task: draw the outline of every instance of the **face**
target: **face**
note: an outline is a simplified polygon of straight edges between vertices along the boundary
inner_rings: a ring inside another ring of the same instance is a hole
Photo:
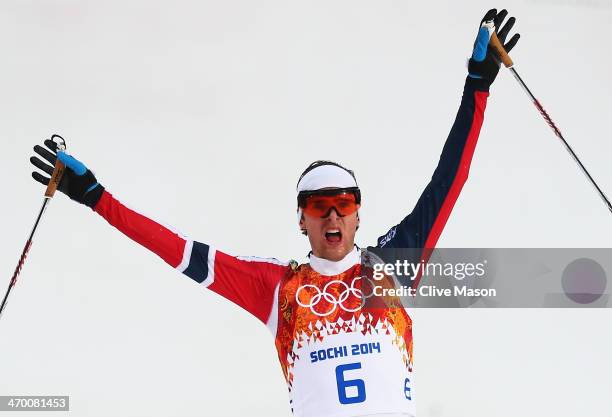
[[[318,257],[332,261],[338,261],[344,258],[347,254],[353,250],[354,244],[354,239],[359,222],[358,211],[352,214],[341,217],[333,207],[329,214],[323,218],[310,216],[304,213],[300,221],[300,228],[306,231],[309,239],[313,254]]]

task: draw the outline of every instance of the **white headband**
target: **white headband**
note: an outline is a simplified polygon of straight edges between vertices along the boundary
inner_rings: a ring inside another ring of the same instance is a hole
[[[334,165],[321,165],[308,172],[299,182],[297,188],[298,193],[304,191],[310,191],[319,190],[325,188],[342,188],[357,187],[356,181],[351,174],[344,169]]]

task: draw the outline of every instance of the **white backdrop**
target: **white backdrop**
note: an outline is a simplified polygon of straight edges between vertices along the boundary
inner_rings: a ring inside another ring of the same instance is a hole
[[[513,54],[518,69],[603,188],[612,193],[609,126],[612,104],[612,65],[608,41],[612,18],[612,1],[526,0],[495,4],[485,1],[410,2],[406,1],[158,1],[0,1],[0,117],[2,129],[2,197],[0,268],[8,282],[41,201],[42,188],[30,178],[31,147],[53,133],[63,134],[73,154],[88,164],[107,188],[120,199],[198,239],[234,254],[305,260],[308,241],[297,232],[294,187],[302,168],[315,159],[335,159],[356,171],[364,197],[358,244],[368,245],[411,210],[432,173],[458,107],[469,53],[482,15],[491,7],[507,7],[518,19],[516,28],[523,36]],[[268,330],[246,313],[173,271],[154,255],[125,238],[85,208],[59,195],[52,203],[0,326],[0,394],[71,395],[72,416],[286,416],[289,412],[286,389]],[[418,371],[418,409],[421,417],[609,415],[612,366],[609,310],[422,310],[415,312],[415,358]],[[503,69],[493,89],[468,180],[438,245],[444,247],[611,247],[611,216],[508,72]]]

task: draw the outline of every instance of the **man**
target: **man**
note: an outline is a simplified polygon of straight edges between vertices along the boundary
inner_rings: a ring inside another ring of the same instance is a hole
[[[365,271],[362,258],[367,251],[359,249],[353,242],[359,224],[360,192],[354,173],[338,164],[330,161],[315,161],[301,174],[297,186],[299,228],[308,237],[312,249],[308,263],[298,266],[295,261],[287,263],[271,259],[231,256],[207,244],[187,239],[122,204],[111,195],[82,163],[63,152],[58,152],[53,142],[49,140],[44,143],[50,150],[35,145],[35,152],[53,165],[57,157],[68,167],[58,188],[72,199],[88,206],[127,236],[157,254],[166,262],[197,282],[242,307],[268,326],[274,337],[282,369],[289,388],[292,410],[297,417],[415,416],[412,328],[412,320],[405,309],[390,306],[368,310],[363,307],[362,276]],[[505,19],[507,12],[492,9],[483,18],[468,67],[469,73],[459,111],[431,181],[408,216],[378,239],[377,248],[434,248],[466,179],[483,118],[489,87],[499,71],[499,63],[488,46],[491,35]],[[54,167],[33,156],[31,162],[49,175]],[[511,17],[497,35],[503,43],[515,20]],[[520,35],[514,35],[505,47],[508,52],[518,41]],[[34,171],[33,178],[45,185],[48,178]]]

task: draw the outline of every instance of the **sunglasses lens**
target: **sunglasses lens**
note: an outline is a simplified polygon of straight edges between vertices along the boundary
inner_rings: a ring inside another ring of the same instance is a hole
[[[357,207],[354,195],[350,195],[346,195],[338,196],[335,201],[334,206],[340,215],[344,216],[349,215],[353,213],[357,210]]]
[[[340,195],[324,196],[314,195],[307,198],[303,209],[306,214],[315,217],[326,217],[332,208],[334,208],[340,216],[346,216],[352,214],[357,211],[357,205],[355,195],[350,193],[345,193]]]

